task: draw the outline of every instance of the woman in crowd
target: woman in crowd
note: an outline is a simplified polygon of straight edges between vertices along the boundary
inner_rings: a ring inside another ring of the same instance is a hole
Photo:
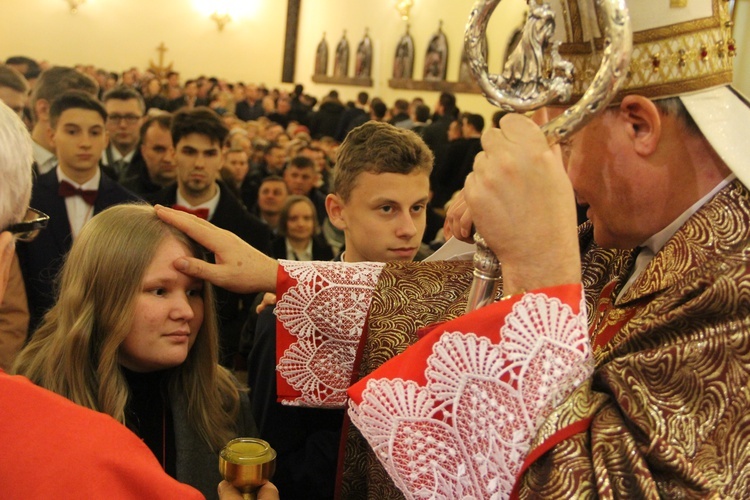
[[[257,435],[247,396],[227,370],[218,365],[218,336],[212,292],[209,285],[178,272],[171,263],[179,256],[202,256],[202,249],[183,234],[160,221],[148,205],[118,205],[103,212],[88,222],[75,241],[62,270],[58,300],[16,361],[15,370],[39,385],[84,406],[110,415],[130,428],[144,440],[170,475],[197,488],[208,498],[217,498],[216,484],[221,480],[218,470],[218,452],[232,437]]]
[[[302,261],[324,261],[333,259],[333,253],[331,248],[320,235],[320,228],[318,223],[317,212],[311,200],[305,196],[289,196],[282,210],[279,219],[279,236],[273,243],[273,254],[275,258]]]

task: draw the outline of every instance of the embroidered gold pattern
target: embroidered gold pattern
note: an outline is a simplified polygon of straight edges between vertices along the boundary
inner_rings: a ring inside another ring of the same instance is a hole
[[[581,385],[545,422],[535,442],[537,446],[577,419],[592,418],[589,429],[559,443],[531,466],[522,481],[519,498],[745,498],[750,483],[750,349],[750,192],[736,180],[696,213],[658,253],[642,274],[615,304],[614,310],[634,313],[605,348],[596,354],[597,369],[590,385]],[[605,326],[596,324],[595,308],[600,290],[614,279],[624,279],[629,261],[628,252],[598,249],[590,240],[590,227],[584,227],[581,240],[587,251],[583,258],[587,302],[594,335]]]

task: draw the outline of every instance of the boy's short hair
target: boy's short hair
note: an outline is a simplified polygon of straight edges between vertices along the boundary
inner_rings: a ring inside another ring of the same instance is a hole
[[[178,142],[185,136],[195,133],[202,135],[207,136],[211,142],[219,145],[223,145],[229,131],[217,113],[207,107],[199,107],[192,109],[183,109],[175,113],[172,119],[171,132],[173,143],[176,148]]]
[[[24,76],[14,68],[4,65],[0,65],[0,87],[4,87],[9,88],[17,92],[27,93],[29,89],[29,86]]]
[[[413,131],[399,128],[383,122],[370,121],[350,131],[339,148],[336,165],[334,169],[333,192],[346,202],[355,186],[357,177],[364,172],[376,174],[387,173],[408,174],[417,171],[429,174],[433,168],[434,156],[422,139]]]
[[[33,89],[30,98],[30,107],[36,121],[35,111],[36,103],[40,98],[50,102],[54,100],[64,92],[72,89],[83,91],[93,96],[98,95],[99,87],[95,80],[91,77],[72,68],[56,66],[42,72]]]
[[[467,124],[471,125],[477,132],[482,132],[485,124],[484,119],[481,115],[477,114],[470,113],[466,113],[463,118],[466,120]]]
[[[145,103],[141,94],[134,89],[126,86],[118,86],[109,90],[103,95],[102,100],[105,103],[111,99],[125,101],[132,100],[136,100],[142,113],[145,113]]]
[[[153,124],[157,124],[158,127],[164,130],[171,130],[172,115],[167,113],[148,117],[141,126],[139,130],[139,140],[142,145],[147,132]]]
[[[287,165],[287,169],[290,166],[300,169],[305,169],[309,168],[315,170],[315,165],[313,161],[307,157],[299,155],[292,158]]]
[[[105,123],[107,118],[107,113],[104,107],[100,101],[86,92],[78,90],[70,90],[63,93],[52,102],[49,113],[50,119],[50,124],[53,129],[56,128],[59,119],[63,112],[70,109],[81,109],[95,111],[101,116]]]

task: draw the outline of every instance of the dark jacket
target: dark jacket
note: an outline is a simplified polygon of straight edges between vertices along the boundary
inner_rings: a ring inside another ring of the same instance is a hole
[[[49,172],[36,178],[32,190],[31,206],[49,215],[50,220],[46,229],[42,230],[34,241],[28,243],[18,242],[17,250],[27,293],[30,314],[29,331],[34,332],[44,314],[54,304],[55,298],[56,280],[64,259],[72,244],[71,230],[64,198],[58,195],[57,167]],[[102,174],[98,189],[99,194],[93,208],[94,215],[111,206],[123,203],[138,201],[140,198],[128,191],[106,175]]]

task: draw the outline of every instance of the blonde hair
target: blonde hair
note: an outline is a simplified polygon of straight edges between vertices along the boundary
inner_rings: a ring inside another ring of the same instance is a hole
[[[57,393],[80,405],[108,414],[125,424],[125,410],[130,394],[119,360],[119,351],[132,326],[134,305],[144,274],[160,244],[170,236],[184,244],[195,256],[202,256],[202,249],[184,234],[159,220],[152,206],[143,204],[116,205],[102,212],[86,224],[72,246],[61,272],[57,303],[45,316],[41,325],[15,362],[14,371],[27,377],[40,386]],[[172,371],[168,384],[169,394],[181,394],[186,402],[189,423],[216,452],[230,439],[236,436],[235,420],[239,410],[239,392],[229,372],[218,364],[218,331],[211,287],[206,284],[203,294],[204,306],[204,320],[186,360]]]

